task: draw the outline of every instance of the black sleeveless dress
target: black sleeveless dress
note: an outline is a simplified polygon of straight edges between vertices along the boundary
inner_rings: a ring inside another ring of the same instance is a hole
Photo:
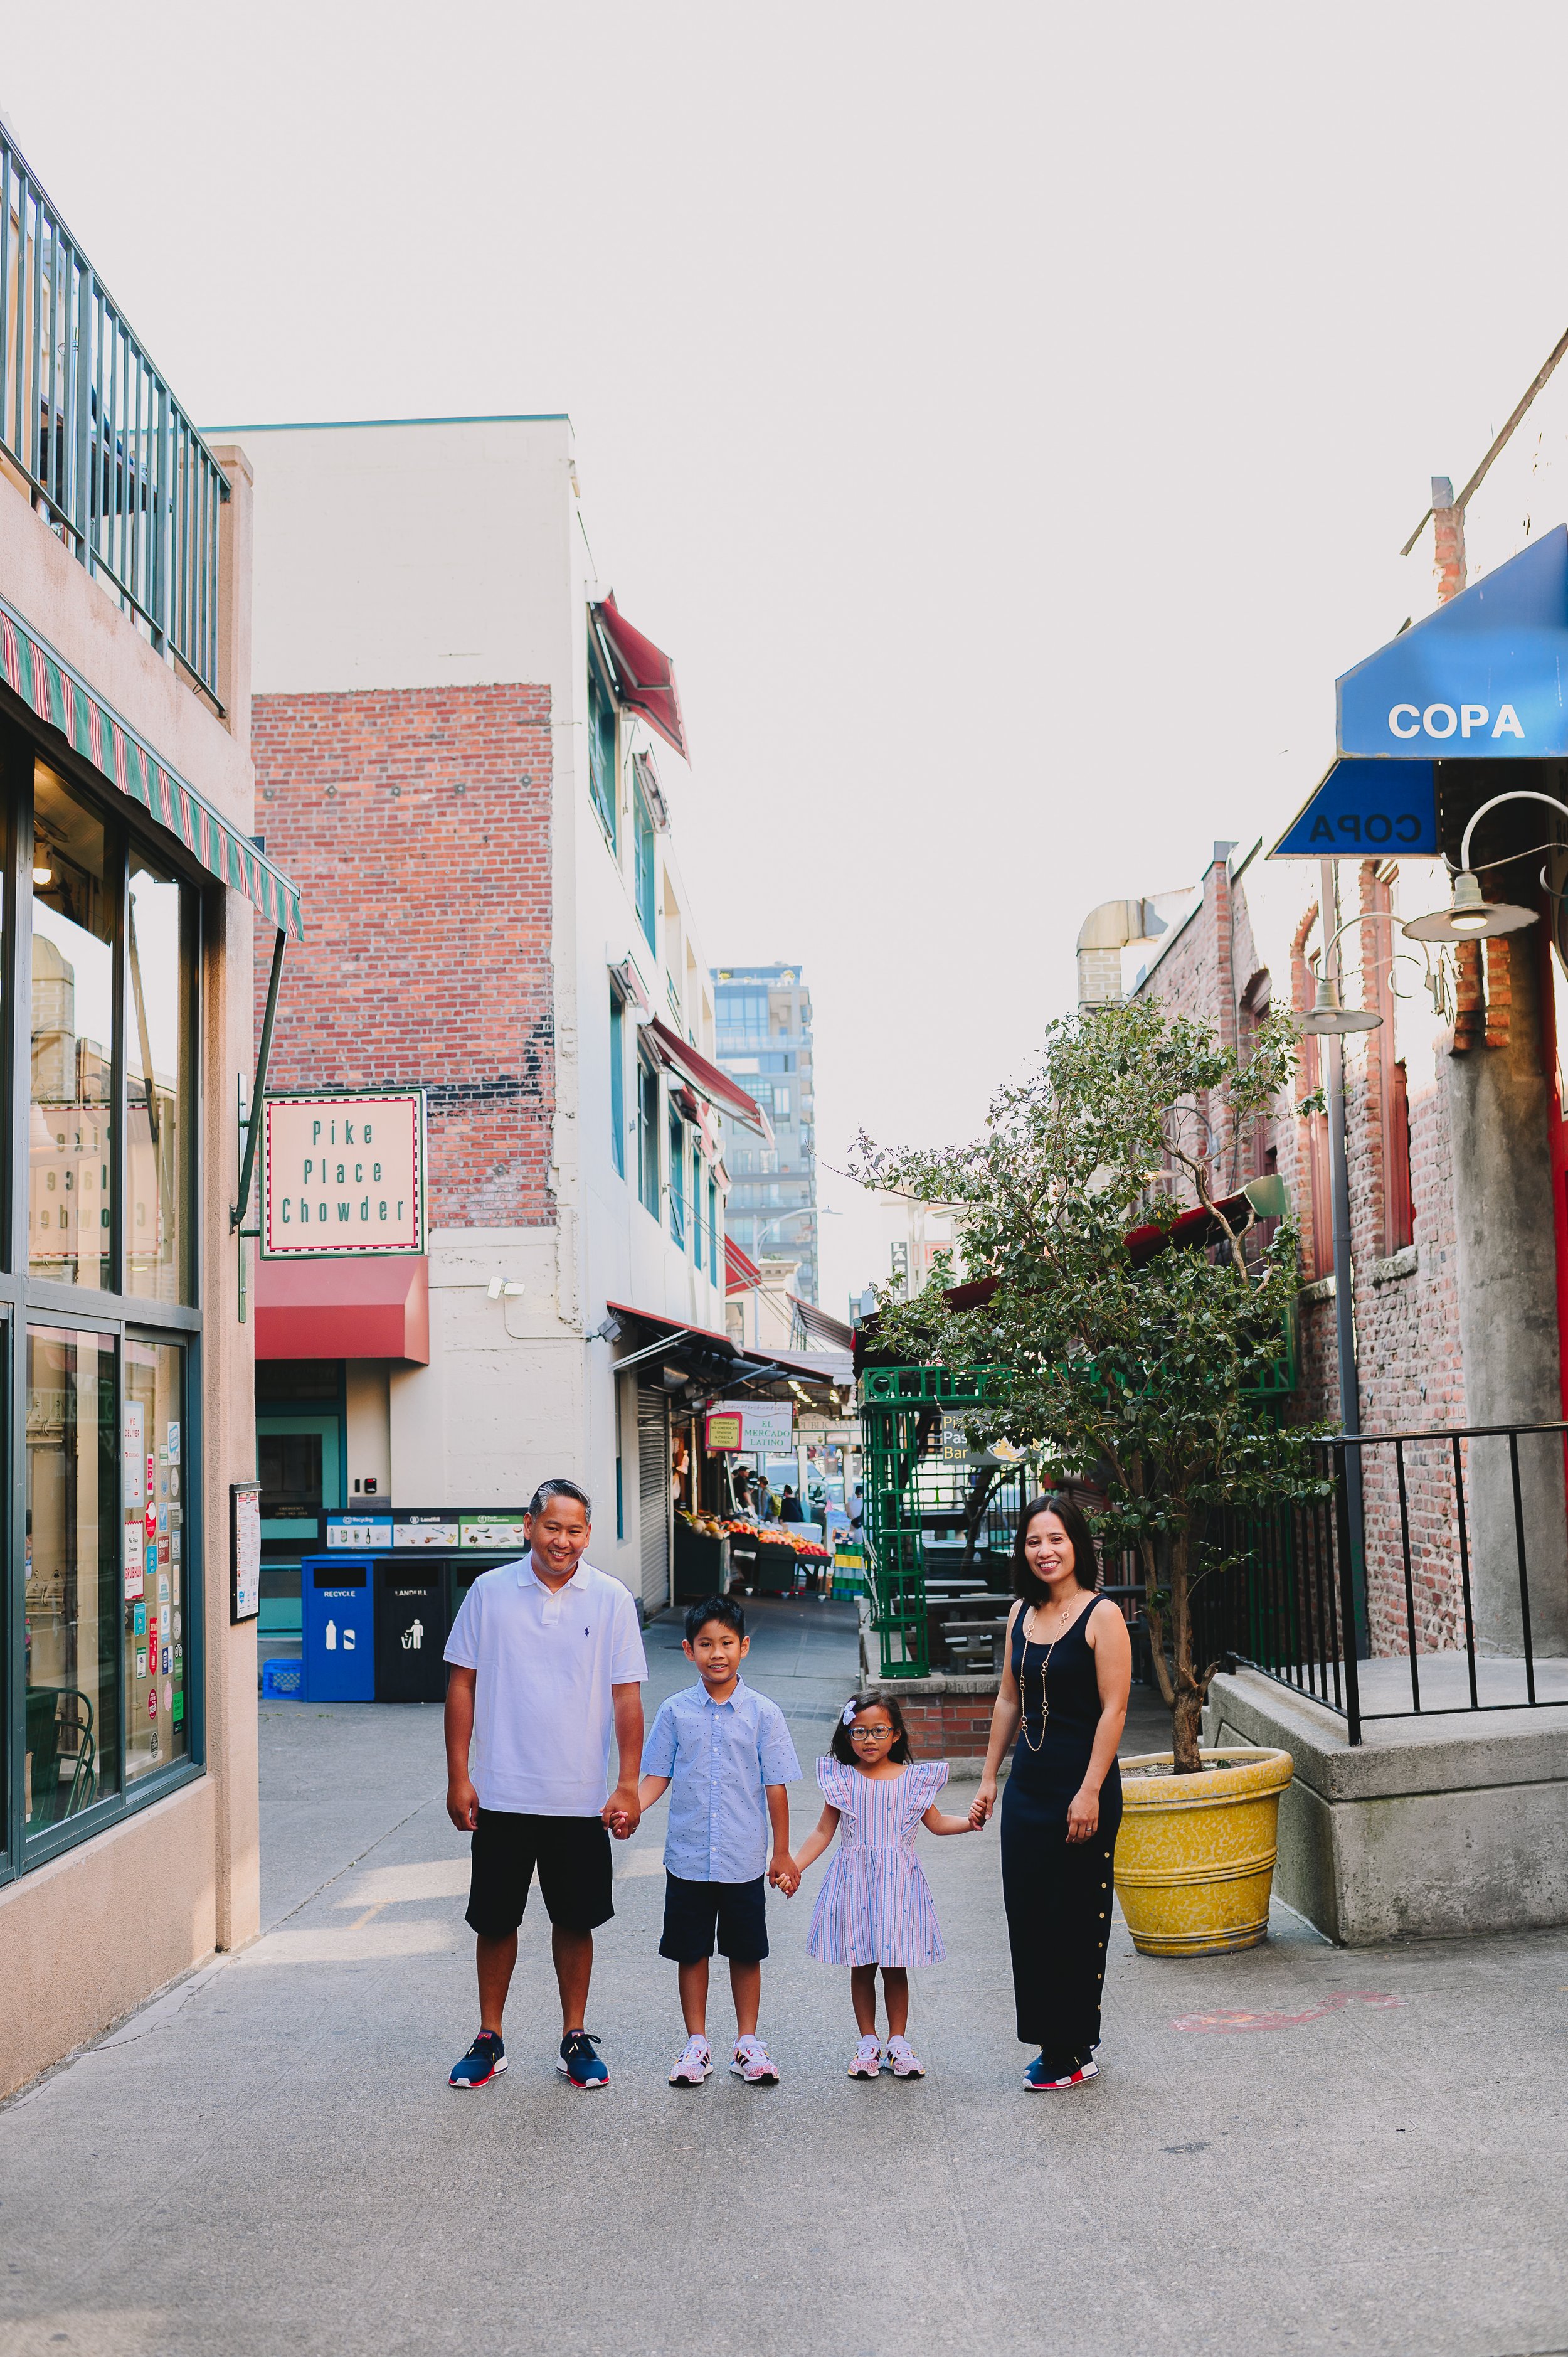
[[[1011,1634],[1011,1663],[1025,1713],[1001,1803],[1001,1859],[1020,2041],[1040,2047],[1059,2077],[1089,2059],[1101,2036],[1101,2002],[1112,1900],[1112,1860],[1123,1805],[1119,1769],[1113,1760],[1100,1794],[1099,1830],[1087,1842],[1069,1844],[1066,1838],[1068,1809],[1088,1769],[1101,1707],[1088,1627],[1093,1612],[1114,1605],[1093,1603],[1049,1650],[1042,1717],[1042,1674],[1047,1648],[1023,1637],[1027,1610],[1018,1612]]]

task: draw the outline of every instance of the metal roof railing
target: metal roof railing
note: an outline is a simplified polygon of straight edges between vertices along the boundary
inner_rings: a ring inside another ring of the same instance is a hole
[[[163,655],[179,667],[218,705],[220,509],[230,494],[220,468],[14,144],[0,130],[0,472],[19,474],[33,502],[91,575],[101,579]]]

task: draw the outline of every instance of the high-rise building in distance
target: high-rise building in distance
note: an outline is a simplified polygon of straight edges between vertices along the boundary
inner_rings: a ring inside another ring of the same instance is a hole
[[[789,1288],[812,1304],[818,1298],[818,1222],[814,1141],[814,1086],[811,996],[798,964],[782,963],[714,967],[715,1059],[770,1115],[776,1146],[765,1149],[749,1137],[732,1147],[732,1186],[726,1215],[726,1233],[760,1265],[786,1264]]]

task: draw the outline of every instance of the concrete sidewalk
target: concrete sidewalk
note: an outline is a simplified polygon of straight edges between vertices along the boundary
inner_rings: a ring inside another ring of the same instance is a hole
[[[931,2072],[923,2084],[850,2083],[847,1976],[809,1964],[802,1951],[819,1867],[794,1903],[772,1898],[763,2028],[786,2073],[779,2090],[750,2090],[726,2076],[678,2094],[664,2078],[682,2035],[671,1967],[659,1961],[661,1807],[618,1858],[617,1919],[601,1936],[590,2023],[604,2038],[611,2086],[585,2099],[553,2071],[558,2024],[542,1912],[531,1906],[508,2024],[510,2074],[472,2098],[444,2084],[475,2023],[465,1844],[446,1821],[437,1712],[267,1704],[262,1717],[268,1933],[248,1951],[199,1974],[0,2113],[0,2352],[117,2357],[388,2357],[389,2352],[653,2352],[664,2357],[897,2357],[993,2350],[1078,2357],[1233,2357],[1279,2352],[1494,2357],[1568,2349],[1568,1933],[1337,1953],[1283,1910],[1264,1949],[1208,1963],[1140,1959],[1115,1925],[1100,2082],[1066,2097],[1026,2097],[1014,2029],[994,1835],[921,1842],[950,1958],[917,1979],[913,2030]],[[854,1677],[854,1640],[831,1606],[765,1609],[749,1669],[789,1711],[809,1779],[794,1796],[798,1835],[816,1817],[809,1763]],[[674,1629],[650,1631],[650,1705],[687,1676]],[[714,2043],[728,2029],[715,1974]]]

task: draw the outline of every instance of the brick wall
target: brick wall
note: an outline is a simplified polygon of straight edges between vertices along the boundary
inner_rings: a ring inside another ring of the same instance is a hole
[[[542,685],[496,686],[256,696],[252,709],[257,821],[269,852],[303,888],[306,942],[288,951],[268,1087],[419,1085],[429,1089],[430,1224],[453,1227],[542,1224],[553,1218],[548,1182],[554,1097],[552,929],[550,694]],[[258,1036],[269,963],[263,945],[255,969]]]
[[[1365,923],[1345,940],[1346,962],[1361,964],[1369,1001],[1386,1016],[1384,1029],[1352,1037],[1347,1060],[1347,1138],[1361,1429],[1371,1433],[1464,1424],[1466,1405],[1458,1318],[1456,1244],[1445,1059],[1451,1042],[1422,996],[1385,1007],[1375,998],[1388,958],[1389,924],[1372,915],[1388,899],[1369,861],[1356,880]],[[1291,1193],[1303,1242],[1303,1289],[1299,1303],[1300,1383],[1294,1411],[1301,1420],[1340,1427],[1335,1302],[1326,1286],[1306,1284],[1314,1270],[1315,1213],[1308,1121],[1294,1107],[1328,1070],[1314,1041],[1303,1041],[1294,1088],[1277,1102],[1263,1140]],[[1234,1002],[1261,968],[1241,881],[1230,887],[1222,869],[1210,869],[1201,909],[1144,985],[1173,1010],[1207,1020],[1222,1038],[1233,1037]],[[1423,1652],[1462,1641],[1451,1460],[1442,1449],[1429,1446],[1406,1452],[1406,1502],[1410,1520],[1417,1645]],[[1364,1454],[1369,1633],[1376,1654],[1407,1650],[1406,1600],[1396,1470],[1391,1451]],[[1390,1252],[1390,1190],[1386,1163],[1390,1067],[1408,1052],[1413,1252]],[[1313,1001],[1305,921],[1292,945],[1291,974],[1271,976],[1274,1001],[1305,1015]],[[1253,1175],[1250,1142],[1227,1140],[1218,1176],[1231,1184]],[[1325,1229],[1319,1265],[1332,1266],[1326,1186],[1315,1214]],[[1316,877],[1302,877],[1302,919],[1315,903]],[[1436,1059],[1423,1051],[1436,1031]]]

